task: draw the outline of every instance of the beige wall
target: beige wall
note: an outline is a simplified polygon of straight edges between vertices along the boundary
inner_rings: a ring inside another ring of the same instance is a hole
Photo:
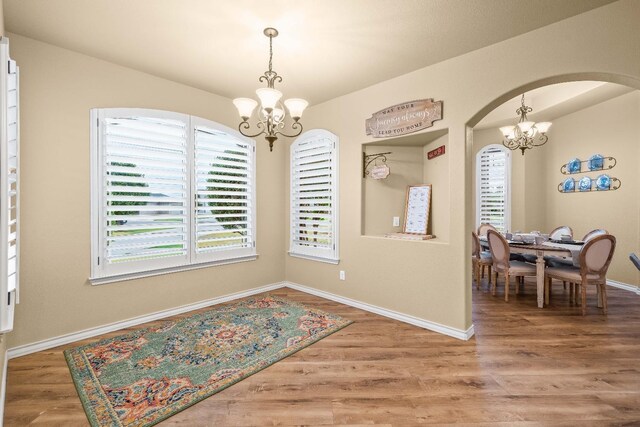
[[[21,300],[16,309],[15,329],[9,336],[9,348],[65,334],[284,280],[284,177],[286,144],[279,143],[271,154],[263,140],[258,140],[257,163],[257,261],[202,269],[92,287],[87,281],[90,273],[90,144],[89,109],[97,107],[138,107],[171,110],[207,118],[235,128],[238,120],[230,100],[208,93],[10,33],[12,55],[21,67],[21,238]]]
[[[391,173],[385,180],[375,180],[369,177],[363,179],[363,201],[364,205],[363,214],[363,234],[371,236],[380,236],[390,232],[401,232],[404,219],[404,210],[407,186],[423,184],[423,174],[422,147],[390,146],[365,146],[364,152],[368,154],[386,152],[393,152],[387,156],[387,163]],[[394,216],[400,217],[400,227],[393,227],[392,220]],[[369,168],[373,167],[373,163]]]
[[[631,252],[640,253],[640,91],[635,91],[554,120],[549,133],[549,141],[545,147],[546,157],[544,174],[546,178],[543,203],[546,207],[546,229],[550,230],[559,225],[567,224],[573,228],[575,235],[579,238],[594,228],[605,228],[617,238],[617,247],[608,275],[610,279],[640,287],[640,275],[628,258]],[[567,176],[560,173],[560,167],[574,157],[584,160],[597,153],[617,158],[618,163],[612,170],[576,174],[571,176],[578,179],[586,175],[594,179],[603,172],[622,181],[621,189],[615,191],[563,194],[559,193],[556,188]]]
[[[432,185],[432,193],[431,208],[428,229],[428,234],[434,235],[438,242],[449,242],[450,216],[450,182],[449,178],[450,160],[450,156],[448,153],[448,135],[444,135],[424,146],[422,150],[422,158],[424,163],[423,172],[423,183]],[[426,157],[428,152],[440,146],[445,146],[445,154],[430,160]]]
[[[449,137],[445,134],[429,142],[414,141],[409,145],[403,145],[403,138],[396,138],[396,145],[363,145],[363,149],[366,154],[392,152],[387,157],[387,164],[390,168],[390,174],[385,180],[363,179],[363,189],[362,198],[363,202],[362,217],[363,235],[380,237],[389,232],[401,232],[404,220],[407,187],[411,185],[432,184],[432,199],[427,233],[436,236],[437,242],[447,242],[449,237],[449,213],[450,209],[449,184],[449,156],[445,154],[432,160],[427,160],[427,152],[442,145],[447,146]],[[393,227],[393,216],[400,216],[400,226]],[[373,168],[374,162],[369,168]]]
[[[472,146],[466,143],[468,125],[473,126],[486,113],[518,93],[546,84],[580,78],[593,80],[610,79],[640,88],[640,56],[631,53],[640,51],[640,41],[636,29],[640,16],[640,1],[621,0],[612,4],[441,63],[384,82],[310,108],[304,120],[307,128],[326,128],[340,137],[340,241],[341,261],[337,266],[286,257],[286,276],[288,280],[460,329],[471,326],[471,300],[468,255],[470,251],[469,232],[473,226],[471,172]],[[435,123],[433,130],[449,129],[448,155],[450,159],[449,180],[450,194],[449,243],[393,241],[362,236],[362,184],[360,163],[363,144],[373,140],[364,134],[364,122],[374,111],[408,100],[432,97],[444,101],[444,119]],[[346,270],[347,281],[339,281],[338,270]],[[514,53],[527,52],[514,61]]]

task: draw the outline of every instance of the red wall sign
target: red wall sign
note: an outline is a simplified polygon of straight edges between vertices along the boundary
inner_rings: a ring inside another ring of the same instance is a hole
[[[441,155],[445,154],[445,146],[443,145],[441,146],[428,152],[427,155],[428,160],[430,160]]]

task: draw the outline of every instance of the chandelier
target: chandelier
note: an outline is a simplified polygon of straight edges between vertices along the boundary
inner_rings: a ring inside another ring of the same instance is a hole
[[[285,99],[284,103],[293,121],[291,127],[295,133],[287,134],[281,131],[285,128],[285,121],[286,115],[285,110],[280,101],[282,93],[274,88],[274,82],[282,82],[282,78],[272,68],[273,51],[272,46],[273,38],[278,36],[278,31],[274,28],[265,28],[263,32],[269,39],[269,58],[268,69],[257,81],[266,82],[268,86],[255,90],[261,105],[258,111],[256,128],[261,131],[254,133],[249,133],[250,126],[249,121],[258,102],[250,98],[235,98],[233,102],[242,120],[238,127],[242,135],[252,138],[265,134],[265,138],[269,143],[270,151],[273,151],[273,143],[278,139],[277,134],[286,137],[294,137],[300,135],[303,126],[299,122],[303,112],[308,104],[307,100],[296,98]]]
[[[528,120],[527,113],[533,112],[533,109],[525,105],[524,93],[521,100],[521,107],[516,110],[516,114],[520,116],[518,123],[514,126],[510,126],[500,127],[500,130],[504,136],[503,145],[511,150],[521,149],[523,155],[527,149],[543,145],[547,142],[548,138],[546,134],[552,122],[541,122],[537,123]]]

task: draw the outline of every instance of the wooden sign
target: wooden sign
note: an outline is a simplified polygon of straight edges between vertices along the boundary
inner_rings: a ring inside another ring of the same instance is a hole
[[[378,180],[380,179],[384,179],[388,177],[390,173],[390,168],[385,164],[383,165],[376,166],[371,170],[370,174],[371,178]]]
[[[443,101],[434,102],[433,99],[424,99],[422,100],[416,100],[392,106],[384,109],[372,114],[372,117],[366,120],[365,124],[366,130],[366,135],[370,135],[377,138],[403,135],[411,133],[433,126],[433,122],[442,119],[442,115]]]
[[[443,145],[441,146],[428,152],[427,155],[428,160],[430,160],[441,155],[445,154],[445,145]]]

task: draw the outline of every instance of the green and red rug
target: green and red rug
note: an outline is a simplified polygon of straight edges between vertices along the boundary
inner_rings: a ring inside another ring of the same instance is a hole
[[[350,324],[349,320],[281,298],[272,296],[261,296],[219,306],[208,311],[176,321],[168,321],[161,325],[67,350],[64,353],[79,395],[92,426],[151,426],[337,331]]]

